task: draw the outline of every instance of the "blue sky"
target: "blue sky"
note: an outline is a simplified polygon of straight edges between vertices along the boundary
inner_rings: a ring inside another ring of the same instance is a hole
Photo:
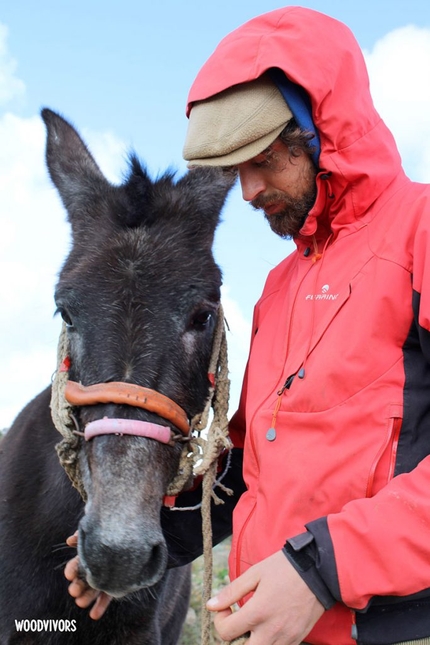
[[[0,428],[8,426],[24,404],[48,383],[54,366],[59,321],[53,321],[53,288],[55,277],[68,248],[68,230],[60,204],[49,183],[44,165],[44,133],[38,112],[45,105],[67,116],[83,135],[106,174],[116,182],[126,170],[126,154],[132,147],[154,175],[173,165],[181,173],[186,169],[181,154],[187,123],[184,110],[188,90],[198,70],[225,34],[256,15],[284,6],[284,3],[261,0],[204,2],[195,0],[122,1],[8,0],[0,9]],[[344,21],[352,29],[366,55],[376,106],[395,134],[408,174],[416,180],[430,181],[430,8],[429,0],[346,2],[342,0],[326,0],[301,3]],[[215,252],[224,274],[224,303],[232,330],[229,339],[233,387],[232,407],[236,402],[247,351],[251,312],[269,269],[292,250],[292,243],[277,239],[258,213],[242,202],[239,188],[231,195],[216,239]]]

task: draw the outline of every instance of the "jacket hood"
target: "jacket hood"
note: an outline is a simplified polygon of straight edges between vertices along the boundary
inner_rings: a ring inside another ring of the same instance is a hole
[[[393,136],[376,111],[370,94],[368,73],[361,50],[354,36],[346,25],[319,12],[299,7],[286,7],[254,18],[226,36],[198,73],[189,93],[187,108],[188,115],[194,102],[205,99],[234,85],[250,81],[273,69],[281,70],[289,80],[303,88],[309,96],[313,122],[318,131],[321,148],[319,159],[320,177],[329,178],[326,189],[322,190],[323,183],[318,180],[318,197],[301,232],[305,236],[314,234],[321,214],[326,213],[333,232],[346,225],[360,225],[360,221],[371,205],[402,171],[400,158]]]

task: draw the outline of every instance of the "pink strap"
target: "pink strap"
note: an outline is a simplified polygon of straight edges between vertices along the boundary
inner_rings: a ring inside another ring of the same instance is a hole
[[[125,434],[151,438],[166,444],[171,441],[172,433],[170,428],[157,424],[144,421],[123,419],[119,418],[109,418],[108,417],[91,422],[85,427],[85,439],[89,440],[96,436],[111,434]]]

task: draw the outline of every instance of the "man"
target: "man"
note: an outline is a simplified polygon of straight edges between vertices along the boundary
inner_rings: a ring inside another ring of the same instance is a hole
[[[430,636],[430,321],[428,241],[430,228],[430,187],[412,182],[405,176],[393,137],[373,107],[366,69],[358,44],[346,26],[320,13],[292,6],[258,17],[228,35],[201,69],[191,89],[188,102],[189,128],[183,154],[190,166],[215,165],[238,173],[244,199],[263,211],[275,233],[294,239],[297,249],[270,273],[255,311],[251,349],[238,413],[233,416],[230,431],[236,447],[244,447],[243,473],[247,489],[234,509],[230,575],[232,581],[208,606],[216,612],[215,625],[224,641],[249,632],[248,645],[352,645],[429,644]],[[238,601],[238,612],[229,608]]]

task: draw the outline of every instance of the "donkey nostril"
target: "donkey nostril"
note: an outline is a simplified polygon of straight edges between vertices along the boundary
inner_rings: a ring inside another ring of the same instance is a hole
[[[148,580],[156,581],[162,574],[167,564],[167,551],[165,545],[162,543],[158,543],[153,545],[148,555],[150,556],[147,558],[142,570],[142,574],[144,571],[144,577]]]
[[[158,562],[163,560],[163,549],[161,545],[162,544],[157,544],[152,548],[151,557],[151,561],[158,563]]]

